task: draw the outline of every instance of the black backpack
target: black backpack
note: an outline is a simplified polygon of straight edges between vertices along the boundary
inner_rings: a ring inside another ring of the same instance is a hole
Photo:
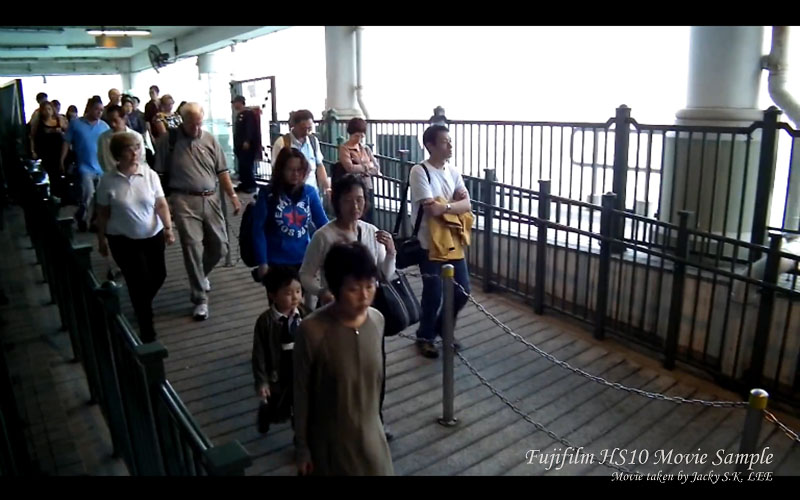
[[[239,251],[241,260],[246,266],[251,267],[257,266],[254,249],[253,232],[253,217],[255,202],[251,201],[245,207],[240,221],[239,238]]]

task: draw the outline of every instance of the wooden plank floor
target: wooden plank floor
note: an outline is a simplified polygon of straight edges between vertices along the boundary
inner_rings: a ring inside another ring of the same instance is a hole
[[[610,474],[614,471],[597,464],[602,449],[649,450],[650,463],[633,467],[640,472],[733,471],[734,465],[710,465],[718,449],[737,453],[745,410],[682,405],[648,399],[597,384],[550,363],[496,327],[471,304],[461,313],[456,333],[463,346],[463,354],[490,382],[533,419],[597,457],[593,465],[570,464],[558,471],[526,462],[526,452],[535,448],[547,453],[564,447],[515,414],[457,360],[455,374],[457,427],[445,428],[435,422],[441,414],[441,361],[421,358],[410,341],[397,337],[387,340],[387,391],[384,408],[386,422],[396,436],[390,445],[397,475],[471,475]],[[294,475],[292,433],[289,424],[274,426],[265,438],[255,430],[256,399],[253,392],[250,360],[254,320],[268,306],[264,289],[252,281],[248,269],[240,263],[232,267],[221,266],[211,273],[210,318],[204,322],[194,322],[179,244],[167,249],[168,278],[155,301],[156,331],[169,352],[166,362],[167,376],[203,430],[216,444],[238,439],[254,458],[249,475]],[[498,294],[483,294],[475,288],[474,297],[516,332],[558,358],[614,382],[671,395],[709,399],[739,400],[739,396],[681,371],[665,371],[659,363],[610,340],[596,342],[589,333],[550,315],[536,316],[529,307]],[[765,422],[759,442],[775,455],[772,464],[752,468],[782,475],[800,475],[800,448],[774,426]],[[698,447],[710,456],[705,465],[653,465],[656,449],[678,453],[697,452]],[[95,253],[92,258],[95,271],[104,278],[110,265]],[[234,263],[237,259],[238,218],[234,218],[231,242]],[[781,419],[798,430],[798,420],[781,413]],[[123,294],[123,310],[132,319],[127,294]],[[81,234],[78,238],[89,242],[93,235]],[[413,285],[418,292],[422,283],[413,278]]]

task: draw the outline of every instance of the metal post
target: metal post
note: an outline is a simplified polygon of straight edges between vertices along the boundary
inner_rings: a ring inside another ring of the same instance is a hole
[[[594,337],[599,340],[603,340],[605,335],[605,329],[610,281],[611,251],[613,243],[614,233],[614,224],[615,218],[613,213],[616,202],[616,193],[605,193],[602,198],[601,227],[601,238],[597,288],[595,314]]]
[[[163,456],[161,452],[161,432],[170,432],[165,429],[160,429],[156,422],[157,408],[162,404],[159,392],[160,386],[165,380],[164,358],[168,356],[167,350],[160,342],[156,341],[151,343],[141,344],[134,348],[135,355],[144,370],[144,380],[147,390],[147,398],[141,402],[143,415],[146,421],[144,430],[150,439],[148,444],[150,449],[151,463],[152,468],[150,474],[157,475],[167,475]]]
[[[623,104],[616,110],[615,123],[614,161],[613,166],[613,182],[612,187],[613,191],[617,196],[615,208],[620,211],[624,211],[626,204],[627,179],[628,169],[629,143],[631,109]],[[615,228],[614,237],[622,241],[624,234],[624,224],[617,224]],[[621,245],[614,245],[613,249],[615,253],[621,253],[623,248]]]
[[[409,185],[408,185],[410,173],[410,168],[406,169],[408,154],[409,156],[409,150],[401,149],[397,151],[399,159],[399,171],[397,176],[402,182],[400,189],[410,189]],[[410,233],[408,217],[406,215],[408,212],[405,204],[399,208],[402,215],[400,231],[400,235],[409,235]],[[406,198],[405,193],[398,193],[400,200]]]
[[[756,324],[756,329],[748,376],[748,381],[753,385],[760,384],[764,368],[768,341],[771,327],[775,298],[775,286],[778,282],[781,247],[783,236],[780,232],[771,231],[769,235],[770,242],[761,290],[761,294]]]
[[[548,222],[550,217],[550,204],[551,180],[539,180],[539,187],[538,213],[537,232],[537,240],[536,249],[534,310],[536,314],[543,314],[544,310],[546,274],[546,259]]]
[[[763,127],[761,141],[754,207],[751,238],[751,243],[760,245],[764,244],[766,232],[770,200],[773,184],[777,143],[777,128],[778,118],[782,111],[772,105],[764,113]],[[759,260],[761,252],[755,251],[750,253],[750,261]]]
[[[493,254],[494,232],[493,234],[494,207],[496,203],[495,196],[496,192],[494,182],[496,180],[495,169],[491,168],[486,168],[481,190],[483,195],[482,200],[484,204],[483,251],[483,290],[487,293],[491,292],[493,288],[492,286]]]
[[[82,359],[86,373],[90,392],[90,399],[89,404],[97,403],[103,399],[102,378],[98,363],[98,353],[95,346],[91,328],[91,320],[89,316],[89,306],[87,302],[89,292],[86,285],[86,276],[91,268],[90,255],[93,249],[92,244],[78,244],[71,242],[70,248],[78,264],[75,268],[67,266],[66,278],[67,284],[67,293],[70,297],[70,309],[73,315],[77,338],[81,339],[81,349],[84,354]],[[71,217],[68,223],[72,222]]]
[[[764,414],[763,413],[767,406],[769,395],[764,389],[754,389],[750,391],[749,404],[745,421],[739,452],[749,454],[755,453],[761,426]],[[737,472],[745,473],[748,467],[747,463],[741,463],[737,465]]]
[[[683,315],[684,296],[686,267],[685,260],[689,257],[688,238],[688,220],[691,213],[682,209],[678,212],[679,220],[679,228],[677,241],[676,258],[674,263],[672,288],[665,347],[665,358],[663,364],[665,368],[670,370],[674,368],[679,340],[679,333]]]
[[[441,271],[444,299],[442,314],[443,360],[443,416],[438,421],[441,425],[449,427],[456,425],[458,420],[454,417],[454,300],[454,266],[450,264],[442,265]]]

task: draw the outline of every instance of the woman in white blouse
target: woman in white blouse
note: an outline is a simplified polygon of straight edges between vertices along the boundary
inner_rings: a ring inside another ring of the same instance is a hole
[[[113,135],[110,142],[110,151],[118,166],[103,175],[97,187],[98,227],[97,236],[100,255],[108,256],[109,250],[122,271],[139,325],[141,341],[152,342],[156,336],[153,325],[152,301],[166,278],[165,255],[165,244],[173,244],[175,240],[168,205],[158,175],[141,159],[141,137],[138,133],[122,132]]]
[[[299,273],[305,292],[319,297],[321,305],[327,304],[333,300],[333,296],[327,288],[324,277],[320,271],[328,251],[334,243],[359,241],[368,248],[374,258],[379,270],[384,278],[390,279],[394,276],[396,251],[391,234],[378,228],[371,224],[359,219],[367,210],[367,196],[368,190],[363,179],[353,174],[346,174],[336,181],[333,188],[332,203],[336,218],[331,221],[315,232],[307,249]]]
[[[318,296],[322,305],[334,300],[333,294],[328,290],[324,275],[321,271],[326,255],[333,245],[339,242],[351,242],[358,241],[366,247],[374,258],[380,274],[386,279],[394,278],[396,251],[391,233],[380,230],[373,225],[360,219],[367,209],[367,201],[368,189],[363,178],[352,174],[345,174],[333,184],[332,203],[336,218],[332,220],[315,232],[307,249],[299,272],[302,285],[307,293]],[[385,392],[385,347],[382,342],[383,370],[383,379],[380,396],[381,420],[383,421],[382,408]],[[384,430],[387,440],[391,440],[393,436],[384,422]]]

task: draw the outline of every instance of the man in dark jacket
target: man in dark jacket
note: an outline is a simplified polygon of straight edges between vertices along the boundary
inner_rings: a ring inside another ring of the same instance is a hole
[[[255,162],[261,158],[262,147],[259,117],[255,111],[245,107],[246,103],[244,96],[238,95],[231,101],[236,114],[234,125],[234,152],[237,158],[239,172],[240,184],[236,187],[236,191],[251,194],[255,193],[257,189],[255,181]]]

